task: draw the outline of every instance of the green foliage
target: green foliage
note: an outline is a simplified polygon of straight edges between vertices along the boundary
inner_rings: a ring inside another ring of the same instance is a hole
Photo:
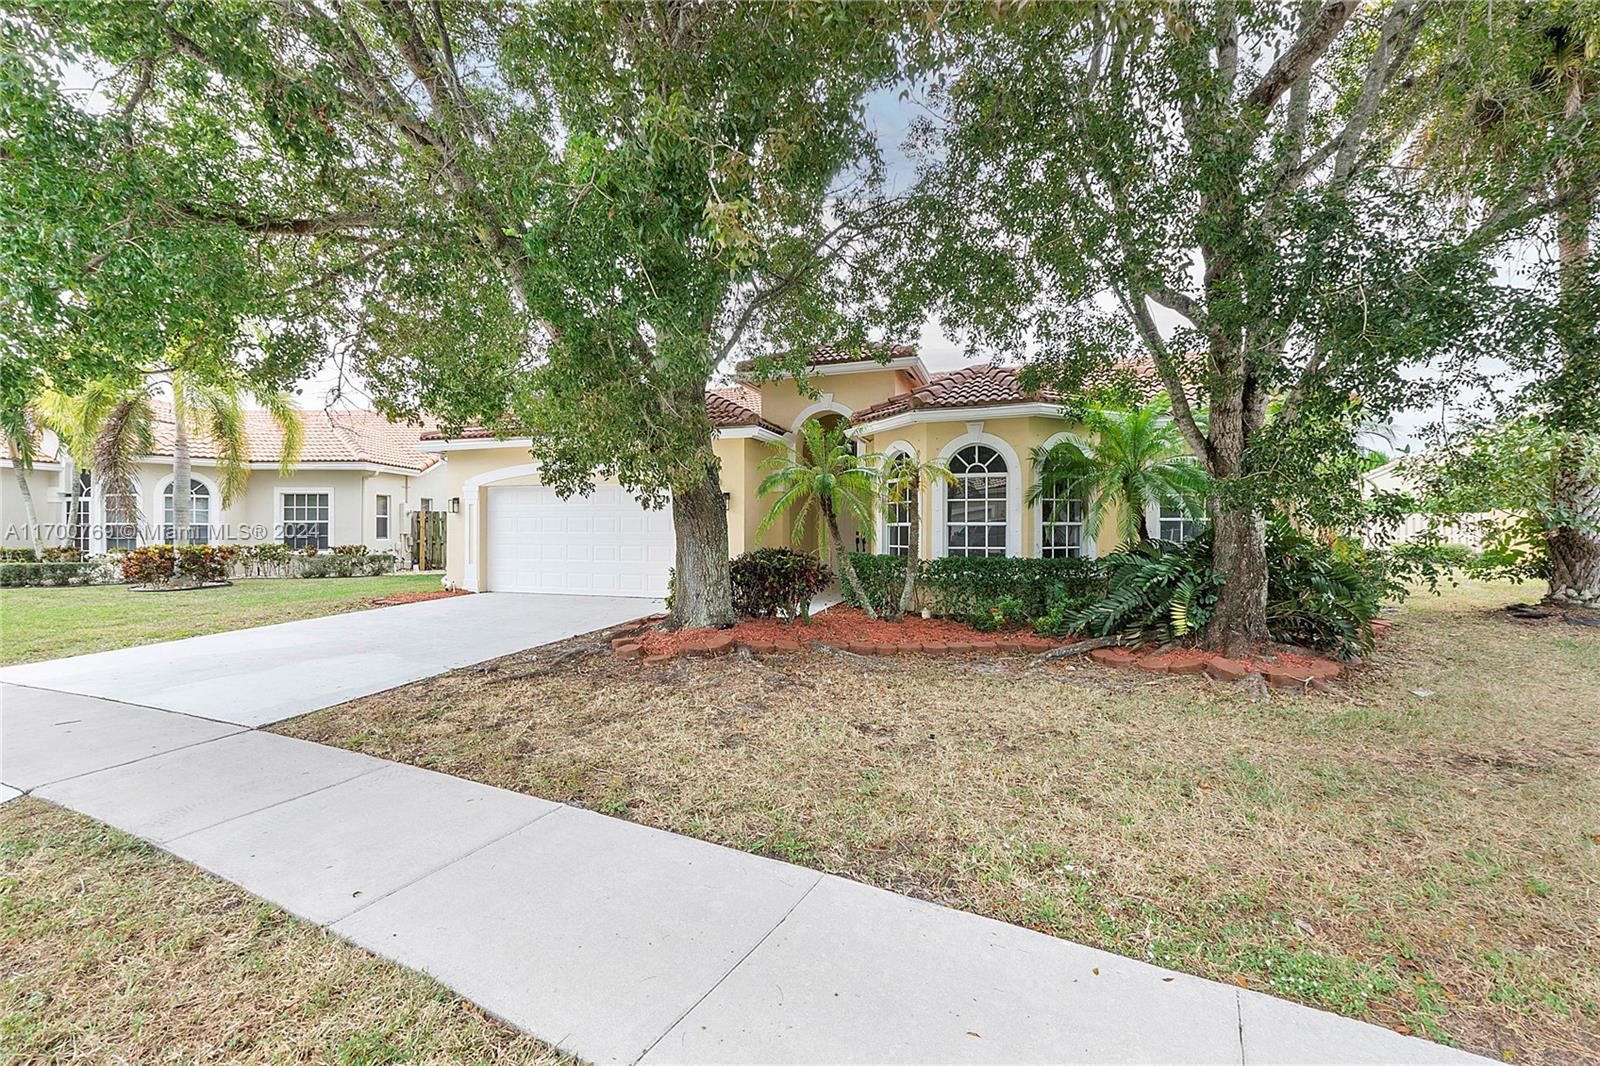
[[[1070,435],[1051,447],[1036,447],[1032,458],[1039,477],[1028,490],[1028,503],[1041,507],[1045,498],[1085,501],[1084,537],[1095,539],[1108,512],[1118,515],[1118,534],[1125,543],[1150,537],[1154,533],[1146,528],[1146,511],[1157,502],[1179,506],[1189,518],[1201,518],[1209,479],[1170,417],[1171,402],[1163,394],[1126,412],[1097,407],[1087,408],[1081,415],[1089,436]]]
[[[370,553],[370,549],[365,544],[346,544],[342,545],[334,545],[331,549],[332,554],[340,556],[355,556],[366,555]]]
[[[72,562],[83,561],[85,557],[83,550],[71,544],[64,546],[52,546],[43,548],[40,553],[41,560],[45,562]]]
[[[0,562],[38,562],[38,552],[32,547],[2,547],[0,551]]]
[[[830,577],[828,570],[814,554],[783,548],[761,548],[735,557],[730,564],[734,607],[742,616],[764,618],[780,615],[791,619],[807,617],[810,599],[825,587]]]
[[[357,555],[345,554],[323,554],[302,557],[293,575],[304,578],[356,577],[376,576],[394,572],[397,560],[393,553],[378,553]]]
[[[94,584],[104,579],[105,569],[101,563],[94,561],[78,562],[0,562],[0,587],[64,586]]]
[[[1300,532],[1279,515],[1269,519],[1267,540],[1268,584],[1266,615],[1272,640],[1330,652],[1345,658],[1371,649],[1371,625],[1384,597],[1402,594],[1388,573],[1385,560],[1347,542],[1326,543]],[[1209,532],[1177,547],[1150,542],[1120,550],[1100,560],[1107,574],[1104,598],[1055,611],[1061,631],[1079,632],[1089,636],[1122,636],[1130,643],[1149,640],[1168,641],[1194,635],[1204,628],[1214,611],[1222,581],[1210,566]]]
[[[1029,622],[1026,606],[1019,597],[1004,594],[986,608],[976,613],[969,621],[973,628],[981,632],[995,632],[1004,629],[1024,625]]]
[[[1064,595],[1095,595],[1103,581],[1096,561],[1078,558],[945,557],[921,562],[918,574],[919,589],[932,614],[970,622],[992,618],[991,609],[1006,597],[1022,605],[1011,614],[1012,621],[1025,622],[1045,614],[1053,597]],[[850,560],[856,568],[864,591],[874,604],[896,602],[906,573],[904,557],[851,552]],[[858,598],[845,589],[846,602],[859,607]]]
[[[174,567],[180,577],[208,584],[226,580],[231,566],[240,549],[233,545],[182,545],[175,550],[172,544],[142,546],[125,552],[120,559],[123,580],[143,585],[156,585],[173,579]]]

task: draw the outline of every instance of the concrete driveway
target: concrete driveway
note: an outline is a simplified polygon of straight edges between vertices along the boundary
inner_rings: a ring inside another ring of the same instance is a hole
[[[261,726],[468,665],[640,617],[662,609],[660,601],[650,599],[487,593],[303,620],[0,669],[0,682],[98,697],[248,726]]]

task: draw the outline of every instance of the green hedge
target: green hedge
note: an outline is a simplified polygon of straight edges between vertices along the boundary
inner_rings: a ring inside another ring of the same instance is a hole
[[[93,584],[102,574],[104,566],[97,562],[49,562],[39,563],[17,562],[0,564],[0,587],[68,586]]]
[[[948,557],[922,561],[919,572],[919,599],[933,614],[967,620],[984,613],[1004,595],[1020,600],[1027,618],[1032,619],[1046,613],[1053,591],[1076,597],[1098,594],[1104,587],[1104,577],[1096,561],[1078,558]],[[855,553],[850,556],[867,597],[878,610],[898,601],[906,563],[902,557]],[[846,602],[861,606],[846,587]]]
[[[361,555],[341,554],[330,554],[304,557],[298,568],[297,576],[310,579],[336,577],[350,577],[377,576],[394,572],[397,560],[393,553],[374,553]]]

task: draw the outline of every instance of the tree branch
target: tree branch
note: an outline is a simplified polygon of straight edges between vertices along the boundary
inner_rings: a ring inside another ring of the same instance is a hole
[[[1285,92],[1308,71],[1329,47],[1357,6],[1357,0],[1326,0],[1305,31],[1269,68],[1245,99],[1245,104],[1261,112],[1268,111]]]
[[[293,218],[289,217],[252,216],[236,208],[216,208],[183,204],[170,204],[167,208],[178,214],[206,222],[230,225],[244,232],[269,235],[317,236],[353,229],[362,229],[382,225],[381,216],[370,212],[338,212],[316,217]]]

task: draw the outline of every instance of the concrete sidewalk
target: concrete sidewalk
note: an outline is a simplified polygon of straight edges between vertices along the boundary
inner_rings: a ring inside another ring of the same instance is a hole
[[[129,831],[386,957],[423,971],[520,1028],[594,1062],[892,1062],[1437,1063],[1485,1061],[1382,1029],[771,860],[436,773],[201,718],[83,696],[0,685],[0,782]]]
[[[254,726],[267,724],[465,666],[621,623],[660,610],[661,601],[637,598],[487,593],[325,616],[0,669],[0,682],[93,696]]]

